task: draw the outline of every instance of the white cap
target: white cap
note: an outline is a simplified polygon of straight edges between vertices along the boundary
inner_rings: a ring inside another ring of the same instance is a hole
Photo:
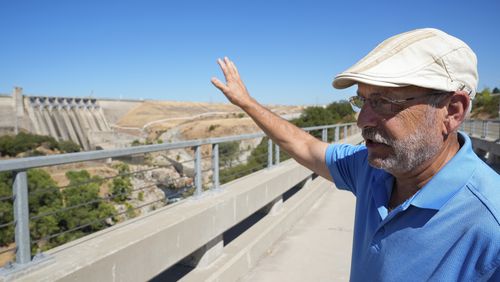
[[[426,28],[411,31],[396,35],[384,41],[357,63],[345,71],[337,75],[333,82],[333,86],[338,89],[347,88],[359,82],[371,85],[386,87],[402,87],[411,85],[450,92],[461,90],[468,91],[471,99],[475,97],[478,78],[476,56],[469,46],[462,41],[437,29]]]

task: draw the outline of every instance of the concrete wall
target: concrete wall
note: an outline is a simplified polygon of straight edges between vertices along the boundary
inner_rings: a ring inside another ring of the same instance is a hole
[[[15,116],[14,105],[14,99],[10,96],[0,96],[0,128],[13,128],[14,122],[13,117]]]
[[[216,238],[220,238],[222,233],[275,200],[285,192],[311,175],[311,171],[299,165],[292,159],[270,170],[264,170],[224,185],[220,191],[213,193],[206,193],[200,198],[192,198],[164,208],[152,213],[56,248],[46,254],[51,257],[33,267],[3,276],[3,281],[144,281],[149,280]],[[265,250],[265,246],[280,237],[287,229],[287,223],[275,225],[277,228],[269,238],[262,238],[263,245],[252,250],[253,254],[257,257],[258,253]],[[311,203],[306,202],[304,208]],[[239,272],[238,267],[233,270]]]
[[[99,99],[99,105],[101,106],[105,116],[107,120],[110,124],[116,124],[119,120],[122,117],[131,110],[136,107],[143,103],[143,101],[129,100],[121,100],[103,99]]]

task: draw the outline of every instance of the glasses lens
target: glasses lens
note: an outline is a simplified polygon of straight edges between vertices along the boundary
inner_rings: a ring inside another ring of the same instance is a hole
[[[354,96],[350,98],[349,97],[349,101],[353,110],[356,112],[360,112],[363,106],[364,102],[364,101],[361,97],[357,96]]]

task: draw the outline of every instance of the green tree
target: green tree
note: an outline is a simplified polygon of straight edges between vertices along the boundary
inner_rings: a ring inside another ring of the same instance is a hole
[[[32,169],[27,171],[28,183],[28,196],[30,219],[30,233],[32,242],[38,242],[32,245],[32,252],[35,252],[39,249],[44,250],[50,247],[48,243],[47,237],[60,231],[58,223],[59,220],[57,212],[62,208],[62,196],[56,183],[46,171],[39,169]]]
[[[125,202],[129,198],[132,191],[132,186],[129,174],[130,170],[128,165],[124,163],[119,163],[114,166],[118,171],[119,175],[113,179],[111,186],[111,195],[114,202],[121,203]]]
[[[27,152],[29,156],[30,155],[40,155],[41,153],[35,149],[42,146],[48,149],[53,150],[57,149],[63,152],[75,152],[80,151],[80,147],[75,143],[71,141],[64,141],[58,142],[53,138],[49,136],[42,136],[29,133],[21,132],[15,136],[9,135],[0,137],[0,154],[3,155],[13,156],[14,157],[21,153]]]
[[[231,167],[234,161],[235,161],[238,156],[239,148],[239,143],[236,141],[232,142],[226,142],[219,144],[219,148],[220,164],[224,167]]]
[[[81,151],[81,147],[77,144],[72,141],[61,141],[58,143],[58,147],[60,151],[68,153],[77,152]]]
[[[4,199],[0,201],[0,225],[6,224],[14,221],[13,212],[13,208],[12,199],[8,198],[12,196],[12,174],[9,172],[0,172],[0,199]],[[0,228],[0,246],[4,246],[9,244],[14,241],[14,225],[9,225],[4,227]]]
[[[105,219],[113,217],[116,213],[115,208],[99,196],[99,188],[103,181],[99,176],[92,176],[85,170],[80,171],[67,171],[66,176],[70,181],[70,185],[63,190],[63,200],[66,211],[60,215],[59,225],[62,231],[67,231],[68,233],[62,235],[57,238],[58,243],[66,242],[97,231],[106,227]]]
[[[46,171],[39,169],[32,169],[27,172],[28,179],[29,201],[29,206],[30,214],[34,215],[39,214],[42,207],[47,208],[54,209],[58,209],[62,207],[62,196],[56,183]]]
[[[339,123],[355,122],[355,114],[350,105],[346,100],[329,104],[327,107],[312,107],[306,108],[300,117],[290,121],[299,127],[309,127],[323,125],[329,125]],[[267,166],[268,158],[268,139],[266,136],[257,147],[253,150],[246,163],[234,166],[227,166],[223,157],[224,151],[228,155],[234,154],[233,158],[237,157],[238,150],[234,148],[234,145],[224,145],[228,147],[221,150],[222,143],[219,148],[221,157],[220,162],[221,169],[220,174],[220,179],[221,183],[226,183],[235,179],[259,170]],[[285,151],[280,150],[280,160],[283,161],[291,157]],[[314,137],[321,138],[321,131],[310,132]],[[331,129],[328,137],[331,139],[334,133]]]
[[[484,88],[482,91],[477,93],[475,99],[473,100],[472,113],[474,117],[480,114],[485,114],[491,118],[498,118],[498,111],[500,100],[500,96],[494,95],[493,96],[489,88]]]

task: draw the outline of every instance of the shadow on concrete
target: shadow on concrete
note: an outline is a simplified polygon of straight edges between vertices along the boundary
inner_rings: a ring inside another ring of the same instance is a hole
[[[223,241],[225,246],[237,238],[247,230],[266,216],[266,206],[260,210],[254,213],[236,225],[229,229],[223,233]],[[184,264],[180,262],[167,269],[149,281],[157,282],[164,281],[166,282],[177,281],[181,279],[195,268],[195,267]],[[303,187],[307,180],[306,179],[293,187],[283,194],[283,202],[289,199],[295,194]],[[314,179],[317,176],[313,176]]]

